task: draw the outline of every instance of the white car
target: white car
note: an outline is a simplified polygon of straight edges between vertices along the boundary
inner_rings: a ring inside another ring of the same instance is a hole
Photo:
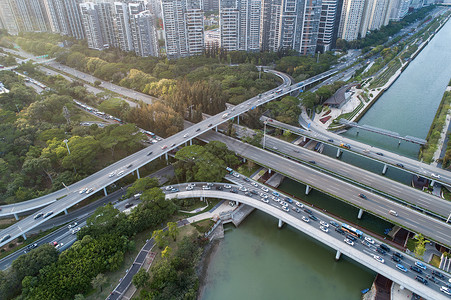
[[[189,136],[187,132],[186,134],[183,135],[184,138],[187,138]]]
[[[261,188],[264,192],[268,192],[269,191],[268,188],[267,188],[263,186]]]
[[[269,203],[269,200],[266,198],[261,198],[261,202],[262,201],[265,203]]]
[[[258,187],[258,184],[254,182],[251,183],[251,184],[256,187]]]
[[[289,210],[286,206],[282,206],[282,208],[285,212],[289,212]]]
[[[164,189],[167,191],[174,189],[173,188],[173,186],[168,186]]]
[[[323,221],[320,221],[320,223],[323,227],[328,228],[329,226],[329,224]]]
[[[320,228],[322,231],[327,233],[329,231],[328,228],[324,227],[325,226],[320,226]]]
[[[303,221],[308,223],[309,222],[309,218],[304,216],[302,216],[302,219]]]
[[[124,171],[121,171],[117,173],[117,176],[120,176],[124,174]]]
[[[384,263],[384,259],[381,257],[377,255],[374,255],[373,258],[379,262],[382,263]]]
[[[301,208],[305,207],[304,206],[302,203],[298,202],[296,202],[296,206],[300,207]]]
[[[114,176],[115,176],[115,172],[111,172],[109,175],[110,178]]]
[[[354,242],[347,238],[343,241],[345,242],[349,245],[354,246]]]
[[[186,188],[186,190],[192,190],[195,188],[192,186],[188,185]]]
[[[227,184],[226,185],[225,183],[224,188],[229,189],[231,188],[231,185]]]
[[[446,295],[450,295],[451,297],[451,288],[449,288],[445,286],[441,286],[440,291],[446,294]]]
[[[207,185],[205,185],[201,187],[203,188],[201,189],[206,190],[211,190],[211,187]]]
[[[235,173],[231,174],[237,178],[241,177],[240,176],[238,173],[234,172]]]
[[[364,239],[366,239],[364,240],[371,244],[374,244],[375,243],[373,239],[369,237],[365,237]]]
[[[88,189],[89,188],[84,188],[78,192],[81,193],[79,194],[85,193]]]
[[[73,223],[68,225],[69,230],[70,229],[74,228],[79,224],[76,222]]]
[[[439,179],[441,178],[441,176],[437,174],[433,173],[431,173],[431,177],[433,177]]]
[[[244,192],[248,191],[246,187],[242,186],[241,187],[240,185],[239,190]]]

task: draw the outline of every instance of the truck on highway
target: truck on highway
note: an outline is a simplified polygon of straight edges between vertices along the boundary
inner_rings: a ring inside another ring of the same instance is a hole
[[[350,148],[351,150],[351,146],[348,144],[341,143],[340,146],[341,147],[349,150]]]

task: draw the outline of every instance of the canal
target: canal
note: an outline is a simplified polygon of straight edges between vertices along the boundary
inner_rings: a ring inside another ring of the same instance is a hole
[[[274,218],[256,210],[237,228],[227,227],[226,233],[210,263],[207,274],[207,279],[201,299],[311,299],[361,299],[360,291],[370,286],[375,275],[372,271],[355,263],[351,259],[344,257],[338,262],[334,262],[334,251],[288,226],[278,230],[277,222]],[[425,138],[451,75],[451,22],[448,22],[436,36],[407,68],[392,86],[373,106],[358,123],[365,124],[421,138]],[[363,225],[373,231],[379,233],[389,225],[366,213],[361,220],[356,220],[357,210],[349,206],[339,203],[334,199],[314,191],[308,196],[303,195],[304,185],[285,179],[280,188],[309,202],[353,222]],[[403,143],[398,147],[397,140],[363,131],[357,136],[355,130],[350,129],[345,136],[397,153],[417,159],[419,147],[413,144]],[[382,165],[346,154],[341,158],[345,161],[379,173]],[[387,176],[401,182],[409,184],[412,177],[400,171],[389,170]],[[336,150],[326,148],[325,154],[333,156]]]

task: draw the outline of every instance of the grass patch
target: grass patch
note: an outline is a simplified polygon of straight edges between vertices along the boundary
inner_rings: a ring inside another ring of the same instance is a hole
[[[190,224],[196,228],[198,232],[203,234],[209,231],[212,226],[213,226],[215,222],[213,220],[210,219],[204,220]]]
[[[433,253],[431,261],[429,263],[434,266],[438,268],[439,268],[440,262],[440,257],[434,254]]]
[[[408,249],[413,252],[415,248],[416,244],[416,240],[411,238],[409,238],[407,242],[407,249]]]
[[[396,58],[389,63],[387,68],[372,81],[369,87],[369,88],[373,88],[378,87],[385,85],[388,81],[396,72],[400,67],[401,69],[401,63],[398,57],[394,57]]]
[[[255,172],[261,168],[260,166],[256,164],[251,161],[247,161],[249,162],[243,165],[242,165],[238,168],[238,172],[242,174],[247,177],[249,177],[255,173]]]
[[[181,207],[181,210],[188,211],[192,211],[198,208],[201,208],[206,206],[206,203],[199,200],[199,198],[190,198],[191,199],[185,199],[189,201],[186,201],[186,203],[190,203],[189,205],[185,205]]]
[[[205,212],[209,211],[211,209],[222,200],[220,199],[209,199],[208,197],[208,207],[204,210],[197,213],[185,213],[179,212],[178,216],[182,217],[178,219],[180,219],[193,216],[198,215]]]

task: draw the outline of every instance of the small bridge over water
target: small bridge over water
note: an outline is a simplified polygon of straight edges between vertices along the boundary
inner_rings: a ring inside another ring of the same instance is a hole
[[[349,120],[344,119],[340,119],[339,121],[340,123],[349,127],[352,127],[380,134],[395,138],[401,141],[401,140],[421,145],[424,145],[428,142],[424,139],[421,139],[416,137],[408,136],[402,137],[399,133],[383,129],[382,129],[368,125],[359,125],[358,123],[349,121]]]

